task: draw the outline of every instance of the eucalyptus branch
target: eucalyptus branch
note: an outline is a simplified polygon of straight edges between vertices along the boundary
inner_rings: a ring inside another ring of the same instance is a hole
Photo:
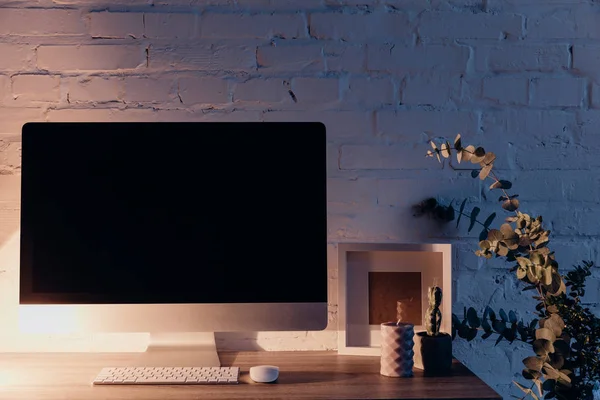
[[[504,210],[515,212],[516,216],[511,216],[497,229],[489,228],[496,214],[492,214],[483,222],[477,219],[481,208],[475,206],[470,214],[464,211],[467,199],[463,200],[459,207],[439,205],[434,198],[424,202],[436,216],[449,222],[458,214],[457,227],[462,217],[470,218],[469,233],[476,223],[483,228],[480,235],[479,248],[474,254],[484,258],[504,257],[507,262],[514,263],[512,269],[520,281],[529,285],[522,290],[535,289],[537,293],[534,297],[537,301],[536,314],[541,320],[535,319],[527,325],[518,320],[513,310],[507,314],[500,308],[500,319],[496,319],[494,311],[489,306],[493,293],[481,319],[473,307],[465,308],[465,317],[462,321],[453,314],[453,339],[456,334],[467,341],[473,340],[479,331],[486,331],[480,338],[485,339],[494,333],[498,334],[497,345],[503,338],[510,342],[517,340],[530,344],[535,354],[524,359],[523,377],[533,382],[529,388],[513,381],[525,394],[536,398],[535,386],[542,397],[575,400],[589,400],[595,383],[600,382],[600,319],[589,309],[581,306],[580,299],[585,294],[584,287],[585,278],[590,275],[593,262],[587,261],[564,275],[560,274],[552,251],[547,247],[550,231],[543,228],[541,215],[536,218],[517,210],[520,204],[516,194],[512,196],[507,192],[512,186],[511,182],[499,179],[493,168],[495,154],[473,145],[463,146],[460,135],[456,135],[453,146],[447,141],[442,142],[440,149],[432,140],[426,156],[435,156],[442,164],[446,158],[452,169],[462,171],[470,169],[454,168],[451,155],[455,152],[458,163],[469,162],[480,165],[478,169],[471,169],[473,178],[494,180],[489,189],[501,189],[502,195],[499,199]]]

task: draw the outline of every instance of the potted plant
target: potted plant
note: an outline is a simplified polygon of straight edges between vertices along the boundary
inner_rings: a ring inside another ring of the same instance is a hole
[[[417,356],[421,362],[425,374],[433,376],[444,375],[450,374],[452,363],[452,339],[451,335],[440,331],[442,316],[439,308],[442,300],[442,290],[437,286],[433,286],[428,288],[428,306],[425,318],[425,323],[426,331],[417,332],[418,339],[417,346]]]
[[[560,273],[554,253],[548,246],[551,231],[544,229],[542,216],[533,217],[519,211],[518,195],[507,193],[512,186],[510,181],[499,179],[492,170],[496,156],[480,147],[462,145],[461,138],[458,134],[453,145],[444,140],[439,147],[432,141],[427,156],[434,156],[441,162],[455,152],[457,161],[470,162],[478,167],[470,169],[472,178],[493,180],[488,189],[501,191],[499,199],[503,210],[509,214],[499,229],[491,228],[497,213],[493,213],[482,222],[478,218],[481,209],[474,207],[470,212],[465,210],[467,199],[463,200],[458,207],[440,204],[436,199],[428,199],[416,206],[417,215],[429,214],[442,221],[452,221],[457,214],[457,228],[463,215],[469,222],[469,233],[477,224],[482,228],[479,238],[479,249],[475,252],[476,256],[503,258],[510,264],[518,280],[524,284],[523,291],[532,290],[537,303],[534,313],[539,317],[529,321],[522,321],[513,310],[507,313],[501,308],[497,315],[488,304],[480,313],[472,307],[466,308],[462,319],[453,313],[452,338],[459,337],[471,342],[482,331],[482,340],[497,334],[496,345],[505,338],[508,342],[521,341],[531,345],[532,355],[523,359],[522,377],[529,381],[530,385],[513,381],[524,393],[523,397],[574,400],[600,400],[600,319],[592,311],[581,304],[581,298],[585,293],[585,279],[589,276],[594,265],[592,261],[585,261],[564,275]]]

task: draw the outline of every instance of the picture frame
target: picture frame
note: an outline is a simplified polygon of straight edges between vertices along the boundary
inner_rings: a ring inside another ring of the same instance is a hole
[[[415,332],[425,330],[424,317],[428,305],[427,298],[427,289],[434,284],[442,288],[443,296],[440,310],[442,314],[441,332],[451,333],[452,312],[451,244],[387,243],[339,243],[337,252],[338,266],[338,354],[374,356],[380,355],[380,323],[374,323],[372,316],[373,310],[369,308],[369,291],[370,283],[369,274],[384,273],[420,273],[420,279],[420,301],[413,303],[418,305],[422,317],[420,323],[415,323]]]

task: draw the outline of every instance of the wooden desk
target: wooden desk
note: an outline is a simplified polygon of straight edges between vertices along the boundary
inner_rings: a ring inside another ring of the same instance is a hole
[[[335,352],[220,352],[221,363],[225,366],[239,366],[241,370],[240,385],[152,386],[94,386],[90,383],[103,366],[125,366],[131,358],[128,354],[112,354],[76,353],[0,354],[0,400],[45,400],[92,399],[113,400],[232,399],[392,399],[486,399],[502,400],[500,396],[459,362],[454,361],[452,377],[430,378],[425,376],[417,369],[413,378],[390,378],[379,375],[379,357],[339,355]],[[277,383],[263,384],[252,382],[247,374],[250,366],[270,363],[280,367],[280,375]]]

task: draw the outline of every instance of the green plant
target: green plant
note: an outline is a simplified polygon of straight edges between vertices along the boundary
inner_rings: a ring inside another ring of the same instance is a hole
[[[522,290],[534,291],[534,298],[537,302],[535,314],[539,317],[527,322],[518,318],[516,312],[499,309],[498,315],[487,305],[480,315],[473,307],[465,308],[462,320],[456,315],[452,315],[452,338],[458,337],[471,341],[482,331],[482,340],[497,334],[496,345],[504,339],[510,342],[521,341],[530,344],[534,355],[525,358],[522,376],[531,382],[530,387],[513,381],[525,393],[523,397],[587,400],[591,399],[594,387],[600,380],[600,319],[581,304],[581,298],[585,293],[585,279],[589,276],[594,265],[591,261],[585,261],[564,275],[559,272],[554,253],[548,247],[551,231],[544,229],[542,216],[533,217],[518,210],[520,205],[517,194],[508,194],[513,183],[498,178],[492,170],[496,156],[480,147],[462,145],[461,136],[457,135],[453,145],[443,140],[439,148],[433,140],[426,156],[435,157],[441,162],[455,153],[458,163],[469,162],[477,166],[471,170],[471,176],[480,180],[491,179],[490,189],[502,192],[498,199],[505,211],[512,213],[498,229],[491,228],[497,213],[492,213],[482,222],[478,219],[481,209],[475,206],[470,212],[465,211],[467,199],[463,200],[456,209],[452,202],[447,205],[441,204],[435,199],[426,199],[415,207],[415,216],[427,214],[446,222],[454,220],[457,214],[457,228],[463,216],[469,220],[468,232],[478,225],[481,229],[479,240],[479,248],[474,254],[484,258],[501,257],[513,266],[509,271],[516,272],[516,277],[525,285]]]
[[[442,298],[442,291],[438,286],[433,286],[428,288],[428,307],[426,313],[426,319],[425,324],[428,337],[429,336],[437,336],[439,335],[442,317],[442,315],[439,308],[441,304]]]

